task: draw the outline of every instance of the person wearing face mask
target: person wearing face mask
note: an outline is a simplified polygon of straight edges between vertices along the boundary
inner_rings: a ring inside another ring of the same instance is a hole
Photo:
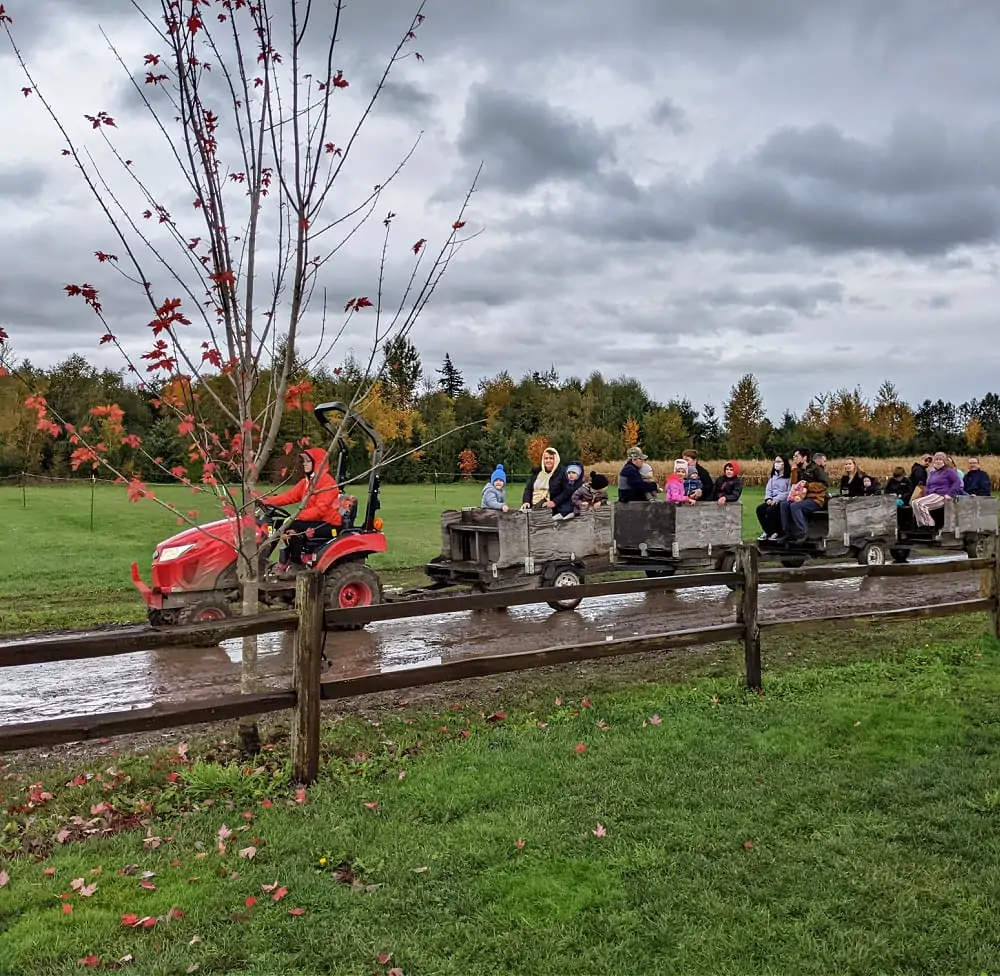
[[[787,501],[791,482],[791,462],[779,454],[774,460],[772,472],[766,485],[764,503],[757,507],[756,512],[762,531],[759,541],[770,539],[776,539],[781,532],[781,502]]]
[[[949,465],[947,455],[943,452],[937,452],[933,456],[924,495],[911,501],[911,507],[918,527],[930,528],[934,526],[933,511],[943,508],[947,499],[964,493],[963,483],[955,468]]]

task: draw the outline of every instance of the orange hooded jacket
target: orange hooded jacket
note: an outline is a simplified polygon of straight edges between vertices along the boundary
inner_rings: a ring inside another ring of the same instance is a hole
[[[305,496],[312,484],[313,490],[307,504],[296,516],[296,520],[324,522],[337,527],[343,523],[339,504],[340,490],[334,478],[327,469],[327,451],[317,448],[309,448],[301,456],[308,456],[312,459],[314,468],[312,476],[304,478],[288,491],[265,500],[269,505],[284,506],[300,502]]]

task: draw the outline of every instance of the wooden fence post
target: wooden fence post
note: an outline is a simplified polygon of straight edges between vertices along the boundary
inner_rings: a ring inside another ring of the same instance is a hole
[[[296,606],[299,616],[298,628],[295,633],[293,672],[293,686],[296,696],[291,738],[292,771],[294,782],[309,785],[317,779],[319,771],[320,711],[320,689],[321,665],[325,633],[324,575],[307,571],[296,576]]]
[[[993,600],[993,606],[991,610],[991,624],[993,637],[1000,640],[1000,534],[993,536],[992,555],[992,564],[988,571],[989,586],[987,595]]]
[[[746,687],[751,690],[760,691],[762,684],[762,669],[760,635],[758,616],[759,555],[755,546],[742,545],[737,549],[735,570],[743,577],[736,588],[737,602],[737,622],[744,627],[745,679]]]

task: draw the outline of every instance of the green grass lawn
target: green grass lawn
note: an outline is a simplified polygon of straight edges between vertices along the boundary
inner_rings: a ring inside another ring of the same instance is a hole
[[[287,780],[281,739],[254,774],[224,762],[224,750],[190,764],[177,756],[29,775],[0,783],[5,805],[24,804],[28,784],[39,779],[55,797],[28,813],[12,814],[2,844],[33,850],[0,866],[0,972],[14,976],[63,976],[128,958],[125,972],[272,976],[287,973],[429,976],[569,976],[658,974],[977,974],[997,971],[996,914],[1000,896],[1000,647],[975,623],[888,627],[858,639],[887,657],[845,665],[802,668],[769,674],[764,697],[747,696],[728,678],[617,689],[602,687],[596,667],[590,694],[569,683],[526,701],[458,702],[433,715],[402,707],[382,711],[379,722],[350,717],[327,728],[321,781],[297,802]],[[120,819],[140,811],[149,824],[111,837],[83,840],[71,817]],[[90,772],[101,775],[75,788],[68,780]],[[51,840],[63,826],[72,831],[61,845]],[[151,929],[122,924],[149,917]]]
[[[92,492],[89,484],[54,487],[0,487],[0,519],[5,527],[6,558],[0,566],[0,632],[80,626],[145,619],[145,608],[131,583],[130,564],[136,560],[147,579],[153,548],[158,542],[180,530],[173,515],[148,500],[130,504],[122,488],[101,484]],[[382,511],[390,552],[373,558],[372,563],[389,582],[411,583],[426,582],[418,568],[440,552],[440,515],[443,510],[479,505],[482,486],[477,483],[446,485],[387,485],[382,490]],[[220,516],[218,506],[210,498],[179,487],[157,487],[157,495],[184,510],[199,509],[205,522]],[[761,490],[748,490],[744,507],[744,536],[751,539],[759,533],[753,510],[763,497]],[[520,498],[521,485],[512,485],[511,495]],[[91,498],[94,527],[91,531]]]

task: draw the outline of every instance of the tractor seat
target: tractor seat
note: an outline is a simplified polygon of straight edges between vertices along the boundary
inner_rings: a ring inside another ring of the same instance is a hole
[[[341,513],[342,521],[340,533],[352,531],[355,527],[355,522],[359,506],[358,498],[354,496],[345,496],[342,503]]]

